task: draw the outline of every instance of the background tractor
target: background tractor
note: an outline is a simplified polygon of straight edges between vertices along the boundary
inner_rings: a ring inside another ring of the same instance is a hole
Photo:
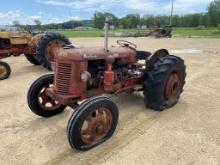
[[[48,32],[40,34],[32,34],[28,32],[0,32],[0,59],[6,58],[12,56],[20,56],[22,53],[26,57],[29,62],[35,65],[41,65],[49,70],[51,70],[51,64],[54,60],[53,49],[56,47],[62,47],[66,44],[70,44],[70,41],[64,37],[64,36],[57,33],[50,33]],[[11,72],[10,67],[7,63],[1,61],[0,64],[0,80],[2,80],[8,78]]]
[[[155,110],[161,111],[175,105],[178,101],[183,90],[186,74],[186,68],[183,60],[176,56],[172,55],[165,49],[161,49],[153,53],[146,51],[140,51],[136,49],[136,45],[127,41],[119,40],[117,42],[119,46],[108,48],[108,20],[105,26],[105,37],[104,48],[76,48],[70,45],[60,49],[55,49],[55,74],[45,75],[36,80],[31,86],[28,93],[28,104],[32,112],[43,117],[50,117],[60,113],[68,106],[74,108],[75,110],[69,120],[67,128],[67,136],[71,147],[80,150],[87,150],[92,148],[110,138],[113,134],[116,128],[118,121],[118,109],[116,104],[112,102],[110,98],[100,95],[107,94],[118,94],[124,92],[131,94],[136,91],[142,91],[144,95],[144,99],[147,106]],[[80,101],[84,101],[82,104],[78,105]],[[138,62],[144,60],[144,62]]]
[[[151,31],[146,34],[147,38],[149,36],[157,38],[171,38],[172,36],[172,26],[168,25],[161,27],[160,26],[156,27],[154,27]]]

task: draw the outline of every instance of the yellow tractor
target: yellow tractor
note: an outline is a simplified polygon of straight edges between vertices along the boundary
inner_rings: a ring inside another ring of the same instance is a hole
[[[41,65],[49,70],[52,70],[51,63],[54,59],[53,49],[57,47],[62,47],[67,44],[70,44],[70,42],[66,37],[62,35],[57,33],[47,32],[39,34],[33,34],[29,32],[0,32],[0,59],[6,58],[12,56],[19,56],[23,54],[27,59],[29,62],[35,65]],[[0,61],[0,80],[7,79],[10,75],[11,72],[10,67],[6,62]]]

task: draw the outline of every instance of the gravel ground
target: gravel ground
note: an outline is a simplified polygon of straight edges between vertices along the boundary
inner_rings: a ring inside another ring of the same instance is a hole
[[[148,50],[153,51],[160,48],[166,48],[177,55],[182,57],[186,61],[188,75],[185,90],[178,104],[174,107],[168,110],[161,112],[155,112],[145,107],[142,93],[136,93],[132,95],[123,94],[112,97],[119,107],[120,111],[120,118],[116,133],[109,141],[87,152],[79,152],[71,149],[68,143],[66,135],[66,128],[69,117],[73,111],[68,107],[65,112],[58,116],[47,119],[41,118],[30,112],[26,102],[26,97],[28,89],[32,82],[40,76],[48,73],[43,68],[31,65],[22,57],[5,59],[11,66],[13,71],[10,79],[1,81],[0,100],[0,164],[70,164],[79,165],[86,164],[104,165],[117,164],[124,165],[163,164],[216,165],[220,165],[220,39],[189,39],[185,38],[163,39],[130,38],[129,40],[137,44],[139,49]],[[78,38],[71,41],[84,47],[99,46],[103,46],[103,38]],[[116,38],[111,38],[110,43],[115,45]]]

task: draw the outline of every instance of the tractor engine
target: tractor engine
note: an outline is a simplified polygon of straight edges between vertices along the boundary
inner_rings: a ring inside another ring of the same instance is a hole
[[[116,84],[124,81],[130,78],[135,77],[140,77],[143,75],[143,71],[135,65],[131,64],[125,64],[121,65],[120,62],[120,60],[118,58],[112,65],[110,73],[109,72],[110,78],[112,75],[112,80],[113,84]],[[108,71],[106,71],[106,65],[105,60],[100,60],[98,61],[89,61],[88,64],[88,71],[91,75],[90,81],[88,81],[87,88],[88,89],[100,88],[100,84],[103,84],[105,80],[105,76],[108,77]],[[108,70],[108,66],[107,64],[107,68]]]

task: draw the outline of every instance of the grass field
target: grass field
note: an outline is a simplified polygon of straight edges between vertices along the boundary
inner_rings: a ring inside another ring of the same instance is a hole
[[[174,28],[172,33],[174,37],[201,37],[216,38],[220,38],[220,30],[216,28],[206,28],[202,29],[192,28]],[[68,37],[101,37],[103,33],[103,31],[101,30],[84,30],[80,31],[76,30],[52,30],[50,31],[57,32],[63,34]],[[143,32],[147,30],[128,29],[130,30],[115,30],[111,32],[128,32],[132,33]]]
[[[220,30],[216,28],[207,28],[203,29],[189,28],[175,28],[173,31],[173,35],[179,37],[177,36],[184,37],[205,37],[220,38]]]

